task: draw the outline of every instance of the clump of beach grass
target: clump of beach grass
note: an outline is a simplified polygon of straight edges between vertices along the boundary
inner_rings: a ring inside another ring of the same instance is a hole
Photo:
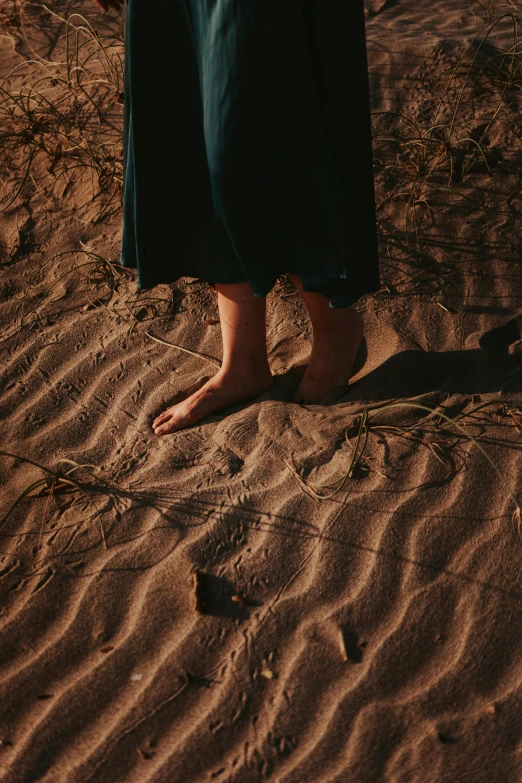
[[[490,24],[502,9],[508,11],[514,10],[516,11],[520,10],[517,4],[511,0],[505,1],[505,0],[471,0],[472,4],[472,13],[474,13],[477,6],[481,9],[481,17],[485,24]]]
[[[360,414],[356,414],[353,422],[344,431],[345,441],[352,450],[353,454],[347,470],[335,481],[323,484],[305,479],[289,460],[284,460],[287,467],[296,478],[302,489],[313,498],[319,500],[329,500],[346,488],[348,480],[353,478],[358,466],[367,472],[373,471],[386,479],[390,478],[376,468],[371,467],[365,452],[370,432],[382,437],[385,433],[406,438],[428,448],[442,465],[449,469],[447,477],[456,469],[450,452],[457,441],[471,441],[491,466],[504,486],[515,507],[511,517],[520,535],[522,522],[522,512],[518,500],[509,487],[504,475],[505,471],[498,466],[479,442],[486,440],[491,443],[500,443],[502,441],[472,436],[460,422],[464,419],[491,405],[499,406],[499,400],[483,402],[457,417],[451,419],[444,411],[443,406],[433,409],[421,404],[407,401],[394,402],[372,408],[364,408]],[[380,424],[373,420],[384,412],[396,408],[405,408],[422,410],[428,414],[423,419],[408,427]],[[512,407],[502,404],[503,415],[512,417],[514,425],[518,432],[522,432],[521,410],[517,406]],[[435,416],[438,420],[433,430],[422,432],[422,426]],[[453,428],[457,429],[444,438],[432,439],[430,435],[439,435],[443,429],[448,431]],[[357,437],[353,448],[350,439],[353,436]],[[441,421],[448,423],[441,429]]]
[[[433,197],[438,193],[449,193],[471,201],[471,197],[454,189],[454,183],[464,181],[480,164],[490,177],[499,151],[494,154],[488,149],[488,138],[494,124],[502,120],[508,95],[518,99],[522,90],[522,43],[520,39],[522,17],[517,6],[510,4],[510,11],[498,14],[504,4],[492,3],[485,5],[487,20],[463,51],[445,78],[440,80],[441,94],[428,120],[398,112],[373,112],[375,124],[374,144],[377,172],[387,173],[395,179],[395,185],[387,189],[378,206],[379,223],[384,234],[393,239],[401,232],[394,215],[392,224],[385,216],[395,201],[404,202],[402,229],[408,252],[413,259],[422,252],[421,229],[424,225],[436,222]],[[491,44],[492,36],[507,25],[511,30],[511,43],[502,50]],[[446,185],[439,181],[444,173]],[[476,203],[479,208],[487,210],[486,206]],[[488,100],[481,102],[483,95]]]
[[[0,456],[29,464],[37,468],[41,475],[27,484],[24,488],[0,517],[0,527],[3,526],[19,505],[26,500],[45,499],[45,506],[41,522],[39,540],[37,549],[39,549],[50,501],[60,499],[57,507],[62,511],[76,503],[83,498],[93,510],[99,524],[101,540],[106,549],[107,543],[101,514],[93,500],[93,493],[96,488],[99,495],[100,484],[106,492],[112,489],[111,484],[93,473],[95,466],[84,464],[65,458],[58,459],[55,469],[46,467],[27,457],[7,451],[0,450]],[[82,478],[77,475],[82,473],[87,475]]]
[[[94,215],[89,215],[87,221],[94,223],[120,206],[123,177],[122,159],[123,37],[117,33],[111,40],[104,40],[85,17],[77,13],[62,17],[42,4],[42,9],[65,24],[66,53],[64,62],[46,59],[37,54],[26,39],[33,55],[15,66],[0,80],[0,141],[3,151],[1,169],[0,212],[5,212],[37,193],[56,207],[72,189],[86,186],[91,195],[79,209],[85,212],[92,202],[99,204]],[[24,29],[24,7],[22,3],[19,7],[22,31]]]

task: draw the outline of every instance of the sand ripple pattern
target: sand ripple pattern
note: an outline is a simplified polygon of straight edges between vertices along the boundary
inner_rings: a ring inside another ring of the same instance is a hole
[[[521,323],[517,309],[522,293],[515,217],[471,208],[466,212],[445,206],[444,220],[426,235],[426,265],[412,263],[398,238],[383,237],[383,279],[389,288],[357,303],[365,322],[367,355],[344,396],[330,406],[299,407],[289,401],[310,348],[310,328],[299,298],[279,288],[268,298],[269,352],[277,383],[250,406],[239,406],[186,431],[156,440],[149,424],[163,406],[213,373],[209,363],[147,340],[143,327],[86,305],[74,275],[48,320],[4,343],[0,373],[1,447],[52,468],[61,457],[93,465],[92,501],[59,508],[44,500],[24,501],[0,528],[0,782],[5,783],[371,783],[520,782],[522,727],[522,543],[512,520],[512,493],[520,492],[520,430],[498,407],[522,404]],[[477,29],[467,3],[450,0],[437,20],[428,1],[382,0],[367,3],[374,108],[422,112],[439,62],[458,48],[458,38]],[[427,426],[421,410],[393,409],[379,416],[383,429],[370,435],[366,463],[332,499],[318,500],[306,493],[288,463],[307,481],[328,485],[344,474],[352,454],[344,430],[362,410],[405,399],[458,416],[481,402],[495,401],[483,419],[463,420],[501,468],[503,482],[473,444],[463,439],[451,448],[452,466],[421,441],[402,437],[398,429]],[[177,309],[162,333],[166,339],[216,357],[221,354],[214,296],[202,283],[184,280],[176,292]],[[47,257],[64,248],[92,242],[103,256],[115,258],[119,222],[82,226],[70,215],[60,223],[40,205],[33,217]],[[12,324],[25,300],[24,286],[42,262],[36,251],[0,267],[3,326]],[[40,473],[27,463],[1,457],[2,509]],[[5,247],[16,233],[16,215],[4,214],[0,222]],[[484,175],[465,191],[478,199],[492,185]],[[198,573],[198,605],[195,609],[193,574]],[[50,267],[43,288],[55,281]],[[395,45],[402,34],[410,48]]]

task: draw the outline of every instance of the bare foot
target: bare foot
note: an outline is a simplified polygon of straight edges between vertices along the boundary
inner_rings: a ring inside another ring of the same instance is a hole
[[[254,398],[271,387],[274,381],[269,369],[266,367],[259,370],[250,372],[225,370],[221,369],[197,391],[181,402],[169,407],[155,419],[152,426],[156,435],[163,435],[174,432],[197,423],[209,415],[232,405],[247,401]]]
[[[339,313],[339,323],[336,328],[322,330],[314,327],[313,346],[309,364],[296,393],[293,398],[293,402],[318,405],[332,387],[347,384],[352,374],[358,349],[363,336],[364,330],[363,320],[355,308],[344,308]]]

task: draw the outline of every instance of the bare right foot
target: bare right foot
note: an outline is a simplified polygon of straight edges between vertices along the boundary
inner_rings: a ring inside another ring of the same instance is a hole
[[[361,343],[364,332],[363,320],[355,308],[349,307],[338,311],[335,328],[320,329],[314,326],[313,346],[309,364],[297,391],[292,401],[303,404],[319,404],[332,387],[347,384],[352,374],[358,349]]]
[[[274,380],[268,365],[253,369],[249,372],[242,369],[240,371],[222,368],[198,390],[186,399],[168,408],[155,419],[152,425],[155,435],[164,435],[194,425],[209,415],[233,405],[253,399],[273,385]]]

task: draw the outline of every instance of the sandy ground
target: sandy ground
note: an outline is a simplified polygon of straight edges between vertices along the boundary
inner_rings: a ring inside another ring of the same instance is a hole
[[[469,782],[522,780],[522,540],[517,527],[522,421],[522,275],[520,270],[521,148],[520,49],[508,18],[483,31],[482,7],[466,0],[368,0],[367,15],[383,289],[356,303],[365,323],[366,348],[348,388],[332,395],[331,405],[303,407],[289,402],[310,350],[311,331],[302,302],[283,278],[268,298],[268,341],[275,386],[249,405],[235,407],[188,430],[158,440],[149,425],[163,406],[213,374],[221,349],[215,296],[203,282],[189,279],[136,295],[136,275],[116,269],[121,231],[121,82],[121,16],[100,14],[87,2],[4,2],[0,14],[1,73],[31,59],[1,83],[2,185],[0,196],[1,499],[0,554],[0,780],[4,783],[179,783],[275,781],[279,783]],[[82,13],[98,28],[105,50],[80,30],[86,21],[72,13]],[[16,498],[38,480],[30,493],[6,515]],[[37,90],[61,106],[52,112]],[[359,433],[359,460],[350,472]]]

